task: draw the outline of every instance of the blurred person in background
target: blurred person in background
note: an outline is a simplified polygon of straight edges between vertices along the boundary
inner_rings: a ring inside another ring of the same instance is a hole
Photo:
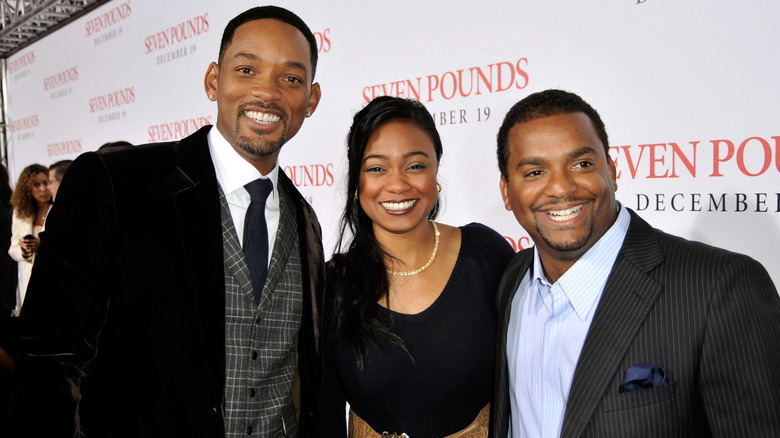
[[[57,162],[56,162],[49,167],[49,176],[50,188],[52,196],[52,201],[56,200],[56,194],[63,177],[67,169],[73,161],[71,160],[62,160]]]
[[[15,307],[18,267],[17,262],[11,258],[8,252],[11,236],[12,208],[10,201],[12,192],[9,182],[9,177],[6,167],[0,162],[0,245],[3,245],[0,249],[0,436],[7,436],[11,433],[8,428],[9,418],[7,407],[8,399],[11,389],[11,379],[14,366],[13,349],[13,322],[17,319],[10,317],[12,311]]]
[[[0,318],[6,317],[10,315],[15,306],[16,292],[18,273],[17,275],[18,266],[16,261],[12,259],[8,251],[10,247],[11,239],[12,217],[13,209],[11,203],[11,198],[13,191],[10,186],[9,179],[9,175],[6,167],[0,163],[0,280]]]
[[[40,244],[39,233],[43,231],[46,218],[52,203],[52,194],[49,187],[49,169],[41,164],[33,164],[28,166],[23,170],[15,187],[11,200],[13,208],[11,245],[8,252],[12,258],[21,264],[22,274],[15,305],[14,314],[18,314],[23,303],[35,258]]]

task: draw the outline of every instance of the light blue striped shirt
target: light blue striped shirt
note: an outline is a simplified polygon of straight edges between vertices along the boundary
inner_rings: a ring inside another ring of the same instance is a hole
[[[537,249],[534,249],[533,279],[527,271],[513,299],[507,337],[507,356],[511,412],[509,438],[554,438],[560,436],[564,415],[573,376],[583,345],[605,285],[626,234],[630,220],[629,212],[618,204],[619,212],[616,222],[580,259],[553,284],[546,281]]]

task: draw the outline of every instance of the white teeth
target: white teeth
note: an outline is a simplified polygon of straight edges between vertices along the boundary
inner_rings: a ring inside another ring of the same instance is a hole
[[[281,119],[279,116],[267,113],[264,113],[256,111],[244,111],[244,115],[259,123],[273,123],[278,121]]]
[[[569,209],[557,211],[548,211],[547,213],[549,218],[555,221],[565,221],[571,219],[575,217],[580,213],[582,209],[582,205],[580,205]]]
[[[416,200],[409,200],[411,201],[399,202],[381,202],[380,204],[388,210],[394,211],[398,211],[407,209],[413,206],[416,202]]]

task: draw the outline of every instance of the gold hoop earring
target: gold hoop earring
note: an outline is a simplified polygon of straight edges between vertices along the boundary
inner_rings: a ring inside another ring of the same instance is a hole
[[[358,190],[356,189],[354,193],[354,197],[357,201],[358,199]]]
[[[443,187],[437,180],[437,185],[438,193],[441,193],[443,188]]]

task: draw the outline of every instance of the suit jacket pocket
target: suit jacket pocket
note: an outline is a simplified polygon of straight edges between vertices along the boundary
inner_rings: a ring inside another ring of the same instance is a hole
[[[283,431],[285,437],[296,437],[298,433],[299,426],[294,403],[291,400],[283,409],[282,413]]]
[[[672,399],[676,397],[676,382],[670,382],[663,385],[652,388],[645,389],[606,396],[603,403],[603,410],[607,412],[634,408],[662,402]]]

